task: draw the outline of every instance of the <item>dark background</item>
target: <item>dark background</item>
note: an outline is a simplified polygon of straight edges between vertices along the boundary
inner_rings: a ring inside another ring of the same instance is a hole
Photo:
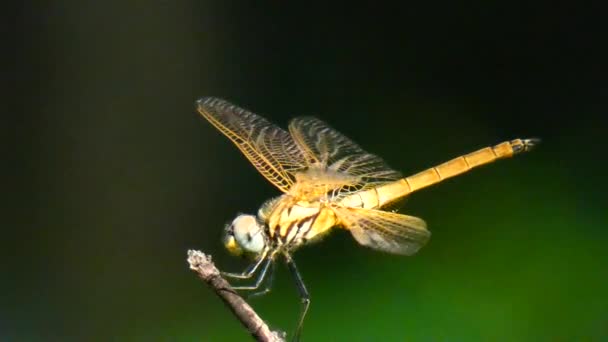
[[[598,340],[608,337],[608,234],[605,178],[607,113],[606,36],[601,7],[561,2],[432,2],[396,7],[385,4],[360,7],[275,2],[55,2],[51,4],[27,4],[5,12],[14,29],[4,44],[6,99],[3,113],[5,201],[1,236],[0,339],[7,340],[241,341],[249,337],[222,304],[186,266],[186,250],[196,248],[212,254],[219,268],[240,271],[246,262],[228,256],[219,242],[223,225],[240,212],[255,212],[263,200],[278,194],[230,143],[194,112],[194,101],[201,96],[219,96],[257,112],[283,126],[295,115],[316,115],[408,175],[481,147],[517,137],[539,136],[544,142],[535,152],[500,162],[412,195],[401,212],[425,218],[433,234],[430,244],[412,258],[387,255],[359,247],[347,232],[339,231],[318,244],[299,250],[295,257],[314,300],[303,332],[307,341],[434,340]],[[272,294],[252,302],[271,326],[292,332],[300,307],[289,273],[280,267]]]

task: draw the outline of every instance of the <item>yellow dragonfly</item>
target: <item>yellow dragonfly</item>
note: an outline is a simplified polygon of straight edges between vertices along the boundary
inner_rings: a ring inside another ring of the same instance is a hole
[[[260,173],[284,194],[264,202],[256,215],[239,214],[225,229],[224,245],[233,254],[254,256],[254,261],[243,273],[223,273],[230,278],[250,279],[257,273],[255,284],[248,286],[234,286],[238,290],[259,290],[252,295],[264,294],[270,291],[274,261],[281,256],[294,277],[303,305],[294,335],[299,340],[304,319],[310,303],[309,295],[291,255],[296,249],[325,235],[335,226],[350,231],[355,240],[362,245],[386,252],[411,256],[427,243],[431,235],[424,221],[420,218],[383,210],[388,205],[416,191],[468,171],[476,167],[530,150],[540,140],[536,139],[514,139],[461,156],[406,178],[391,168],[378,156],[368,153],[348,138],[314,117],[299,117],[291,120],[287,131],[275,125],[258,115],[218,98],[205,97],[196,101],[199,113],[233,142]],[[266,278],[265,288],[260,290]]]

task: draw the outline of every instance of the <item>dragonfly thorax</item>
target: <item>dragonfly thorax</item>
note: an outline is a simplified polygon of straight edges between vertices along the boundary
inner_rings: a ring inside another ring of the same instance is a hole
[[[261,254],[267,243],[267,238],[263,224],[260,224],[255,216],[251,215],[241,214],[234,219],[231,224],[226,226],[223,240],[225,246],[229,252],[236,255],[240,255],[245,253],[250,254]]]
[[[298,201],[288,195],[282,196],[278,200],[271,202],[269,207],[264,208],[264,215],[260,218],[264,219],[267,225],[269,240],[273,241],[278,247],[292,250],[308,242],[318,238],[330,228],[336,225],[337,221],[335,215],[331,209],[321,202]]]

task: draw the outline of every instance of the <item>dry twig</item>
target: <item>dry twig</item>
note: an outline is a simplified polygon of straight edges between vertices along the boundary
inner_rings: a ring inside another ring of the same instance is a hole
[[[206,255],[199,251],[188,250],[188,261],[190,268],[198,274],[201,279],[211,287],[230,309],[237,318],[245,327],[257,341],[268,342],[284,342],[283,333],[275,331],[271,331],[267,324],[263,321],[245,300],[235,292],[230,285],[222,276],[211,260],[211,257]]]

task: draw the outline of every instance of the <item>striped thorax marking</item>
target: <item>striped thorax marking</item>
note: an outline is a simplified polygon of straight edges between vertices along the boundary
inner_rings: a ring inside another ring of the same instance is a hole
[[[331,209],[318,202],[311,203],[304,201],[293,204],[289,203],[285,205],[278,204],[271,212],[267,220],[269,235],[272,240],[276,241],[279,246],[287,245],[293,247],[303,244],[319,236],[337,224],[335,215]]]

